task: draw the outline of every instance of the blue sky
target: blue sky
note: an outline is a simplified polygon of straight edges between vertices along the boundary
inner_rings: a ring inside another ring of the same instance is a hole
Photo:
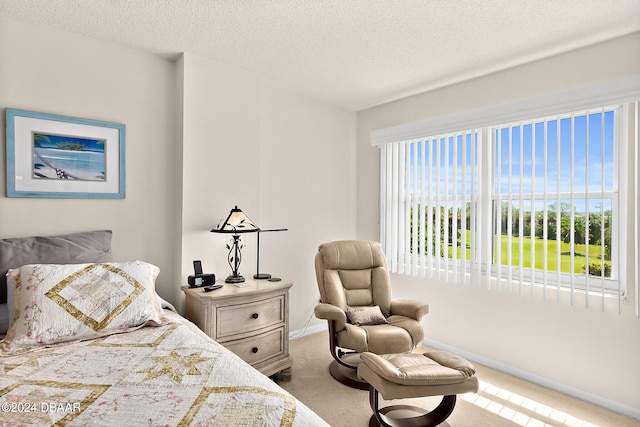
[[[588,160],[588,173],[589,191],[599,191],[603,190],[602,171],[604,165],[605,174],[604,191],[613,191],[613,140],[614,136],[613,111],[605,113],[603,121],[602,114],[591,114],[589,118],[588,135],[587,139],[587,119],[585,115],[575,117],[574,150],[574,191],[586,191],[587,173],[587,158]],[[558,162],[558,120],[547,122],[547,189],[553,191],[557,190],[558,174],[560,178],[560,192],[571,192],[571,118],[560,119],[560,162]],[[524,152],[523,174],[524,178],[523,185],[525,194],[531,192],[533,124],[522,126],[523,140],[521,144],[520,126],[513,127],[511,132],[512,154],[512,170],[515,178],[520,175],[520,155],[521,145]],[[535,124],[535,159],[536,193],[544,192],[544,174],[545,170],[544,141],[545,130],[542,121]],[[500,133],[501,145],[502,193],[508,192],[508,183],[506,178],[509,166],[509,155],[508,148],[509,140],[508,129],[503,128]],[[519,183],[516,179],[512,184],[512,192],[519,192]]]
[[[502,126],[496,132],[496,145],[494,154],[498,160],[498,143],[500,147],[500,192],[505,196],[509,190],[508,174],[510,165],[512,170],[511,187],[513,195],[520,195],[520,170],[522,166],[522,192],[530,198],[532,187],[533,160],[535,157],[535,193],[540,194],[544,192],[545,164],[547,180],[547,192],[557,192],[559,178],[561,192],[570,193],[572,176],[571,161],[572,153],[571,116],[558,120],[547,120],[546,131],[543,120],[521,125]],[[573,176],[575,193],[590,191],[614,191],[614,110],[608,110],[603,113],[583,114],[574,116],[574,159]],[[454,177],[453,168],[457,164],[456,194],[462,194],[462,166],[463,136],[457,136],[455,144],[453,137],[439,139],[439,144],[431,142],[432,169],[426,172],[431,174],[431,181],[435,184],[437,159],[440,159],[441,176],[445,174],[445,163],[449,166],[448,177],[448,193],[453,194]],[[417,156],[418,164],[422,162],[422,148],[420,144],[415,144],[410,148],[408,160],[411,175],[414,171],[414,156]],[[474,135],[469,134],[464,137],[466,148],[466,160],[467,176],[471,173],[472,150]],[[600,211],[602,200],[591,200],[589,205],[590,211]],[[577,213],[585,211],[585,200],[574,200]],[[466,193],[471,194],[471,180],[467,177]],[[604,209],[611,209],[611,201],[608,199],[604,199]],[[429,165],[429,151],[424,152],[425,164]],[[440,193],[444,193],[444,179],[442,177]],[[497,162],[493,172],[494,179],[498,172]],[[542,202],[538,202],[535,209],[542,209]],[[530,210],[530,202],[523,205],[525,209]],[[457,149],[457,161],[454,161],[454,149]],[[569,203],[571,199],[563,199],[562,203]],[[520,153],[522,149],[523,159],[521,166]],[[558,157],[558,141],[560,141],[560,152]],[[545,133],[546,137],[546,163],[545,160]],[[513,149],[509,154],[509,143]],[[413,187],[412,176],[409,186]],[[548,203],[557,203],[555,199]]]

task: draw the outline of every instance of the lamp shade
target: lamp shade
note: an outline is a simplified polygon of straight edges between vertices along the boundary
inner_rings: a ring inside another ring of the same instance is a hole
[[[242,210],[235,206],[230,212],[230,213],[224,222],[220,223],[209,231],[217,233],[227,233],[234,234],[256,232],[260,231],[260,229]]]

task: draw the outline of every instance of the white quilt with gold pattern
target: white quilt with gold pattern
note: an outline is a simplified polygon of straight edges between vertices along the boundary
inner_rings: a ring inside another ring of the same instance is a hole
[[[323,420],[277,385],[226,349],[213,341],[192,324],[177,314],[165,310],[168,321],[160,327],[149,326],[133,331],[0,358],[0,425],[19,426],[79,425],[102,426],[328,426]]]

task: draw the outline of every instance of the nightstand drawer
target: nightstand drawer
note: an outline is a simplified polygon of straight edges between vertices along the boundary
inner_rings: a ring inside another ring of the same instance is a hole
[[[259,335],[239,340],[231,341],[227,343],[223,342],[224,346],[250,364],[258,363],[278,355],[284,354],[284,350],[283,346],[284,340],[284,327]]]
[[[285,321],[285,315],[284,296],[280,295],[275,297],[255,302],[234,305],[218,306],[215,313],[216,319],[217,331],[216,335],[219,340],[229,336],[235,336],[259,330]]]

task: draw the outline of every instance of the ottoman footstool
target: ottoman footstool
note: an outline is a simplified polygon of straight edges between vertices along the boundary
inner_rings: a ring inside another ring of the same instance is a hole
[[[456,401],[456,394],[478,391],[478,383],[474,366],[466,360],[454,354],[443,351],[430,351],[423,353],[394,354],[378,355],[367,352],[361,354],[362,363],[358,366],[358,376],[369,382],[370,404],[374,414],[370,420],[370,426],[400,427],[409,426],[417,427],[448,426],[444,421],[453,411]],[[379,393],[385,400],[434,396],[444,396],[440,404],[430,412],[414,406],[394,405],[379,409]]]

